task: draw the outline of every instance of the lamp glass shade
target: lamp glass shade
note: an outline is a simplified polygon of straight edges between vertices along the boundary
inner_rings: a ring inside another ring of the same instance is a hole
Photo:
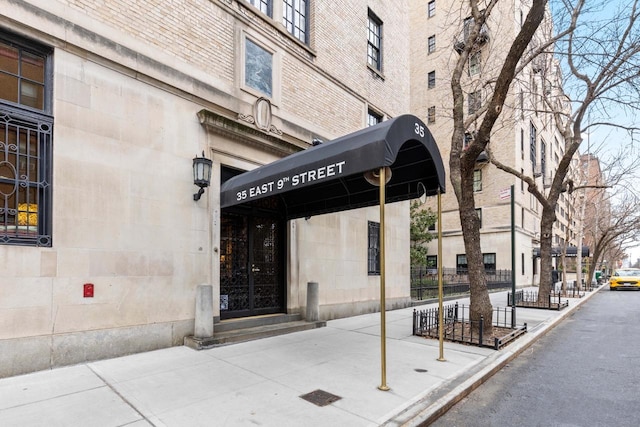
[[[212,160],[202,157],[197,157],[192,160],[193,162],[194,184],[202,188],[209,186],[210,182],[212,165]]]

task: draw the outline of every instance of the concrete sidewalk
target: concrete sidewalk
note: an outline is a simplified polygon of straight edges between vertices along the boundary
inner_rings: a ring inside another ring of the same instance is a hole
[[[243,426],[248,425],[283,426],[410,426],[433,420],[443,411],[499,369],[562,319],[596,293],[592,292],[579,299],[569,299],[569,308],[559,311],[517,308],[517,324],[527,323],[529,332],[500,351],[444,342],[445,362],[438,361],[439,348],[438,341],[412,336],[412,308],[387,312],[387,381],[390,391],[380,391],[377,387],[381,383],[380,314],[376,313],[331,321],[323,328],[198,351],[182,346],[14,377],[0,379],[0,426]],[[299,397],[319,389],[339,397],[336,401],[321,407]],[[504,307],[507,301],[506,292],[498,292],[491,295],[494,306]],[[468,305],[468,297],[455,300]]]

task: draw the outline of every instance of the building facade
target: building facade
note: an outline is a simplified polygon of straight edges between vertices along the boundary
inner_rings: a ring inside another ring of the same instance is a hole
[[[494,128],[489,145],[496,160],[534,179],[538,188],[547,191],[564,151],[564,139],[557,129],[552,115],[544,112],[543,97],[559,99],[562,91],[561,75],[558,62],[549,54],[524,65],[512,84],[501,116]],[[444,164],[448,165],[453,128],[452,117],[453,102],[450,77],[459,55],[457,50],[465,44],[472,19],[468,6],[449,0],[419,0],[411,3],[412,111],[426,122],[440,146]],[[535,285],[539,283],[539,258],[536,254],[540,237],[541,205],[527,189],[527,184],[515,176],[499,170],[487,162],[487,156],[480,155],[474,172],[475,202],[481,222],[481,245],[486,271],[511,270],[511,215],[515,224],[515,276],[517,285]],[[497,3],[479,37],[465,67],[463,82],[465,116],[474,113],[491,95],[489,81],[498,75],[512,41],[517,35],[529,9],[528,1],[511,1]],[[443,266],[465,272],[467,265],[456,197],[452,190],[442,197]],[[558,220],[554,226],[554,243],[559,244],[565,240],[569,224],[570,200],[563,195],[559,201]],[[541,44],[552,29],[548,15],[531,43],[531,50]],[[428,263],[435,264],[437,258],[436,241],[430,243]],[[471,138],[478,123],[468,125],[466,137]],[[511,187],[513,191],[513,214],[511,206]],[[560,109],[569,109],[568,105],[559,105]],[[435,209],[434,203],[426,203],[428,207]]]
[[[329,319],[379,310],[378,209],[372,208],[284,221],[268,203],[221,210],[220,187],[229,178],[313,146],[314,140],[327,141],[410,111],[409,1],[347,0],[338,2],[275,0],[112,0],[0,0],[0,375],[4,376],[180,344],[193,332],[196,288],[201,284],[213,284],[214,322],[240,317],[305,313],[307,281],[319,282],[320,318]],[[409,305],[408,201],[387,206],[387,273],[395,279],[387,285],[388,308]],[[199,200],[194,200],[193,155],[212,159],[212,181]]]

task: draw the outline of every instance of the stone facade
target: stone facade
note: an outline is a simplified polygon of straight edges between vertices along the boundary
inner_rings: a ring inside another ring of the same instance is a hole
[[[220,261],[220,176],[223,166],[247,171],[308,147],[314,138],[329,140],[365,127],[368,110],[390,118],[410,111],[408,1],[372,1],[309,2],[309,43],[300,42],[281,25],[282,2],[274,2],[272,19],[244,0],[186,0],[169,2],[144,0],[0,0],[0,31],[51,49],[53,138],[52,245],[45,247],[0,244],[0,377],[179,344],[193,331],[196,286],[212,283],[215,303],[219,299]],[[367,221],[379,221],[377,207],[288,222],[286,237],[286,313],[304,313],[307,281],[320,282],[320,318],[327,319],[379,310],[379,277],[367,275]],[[409,305],[408,202],[388,206],[388,294],[389,308]],[[244,53],[249,39],[273,58],[269,116],[256,111],[256,101],[266,95],[246,84]],[[383,69],[379,72],[367,67],[366,35],[368,7],[384,22]],[[213,161],[213,181],[200,201],[193,201],[192,158],[202,152]],[[93,297],[83,295],[84,284],[93,284]],[[214,317],[220,316],[219,306],[214,307]]]

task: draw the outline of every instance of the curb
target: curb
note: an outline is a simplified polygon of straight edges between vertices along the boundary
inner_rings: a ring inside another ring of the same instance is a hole
[[[504,352],[499,351],[490,356],[470,370],[449,381],[432,393],[416,402],[381,425],[389,427],[396,426],[409,427],[430,425],[460,401],[485,382],[506,365],[530,347],[540,338],[545,335],[605,286],[602,285],[594,291],[583,297],[578,299],[576,304],[562,311],[560,315],[542,323],[507,347]]]

